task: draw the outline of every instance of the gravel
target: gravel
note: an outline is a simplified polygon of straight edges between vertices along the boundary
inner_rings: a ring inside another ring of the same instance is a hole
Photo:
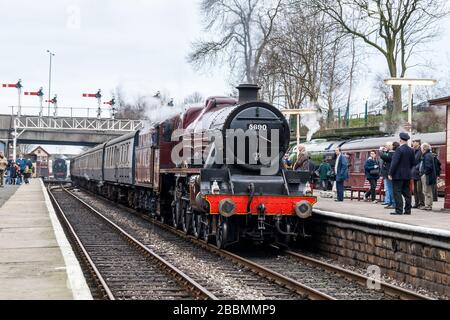
[[[207,288],[221,299],[254,300],[277,299],[300,299],[298,295],[244,269],[225,259],[187,242],[179,237],[161,229],[133,214],[102,199],[93,196],[80,190],[76,195],[85,201],[139,240],[156,253],[164,258]]]

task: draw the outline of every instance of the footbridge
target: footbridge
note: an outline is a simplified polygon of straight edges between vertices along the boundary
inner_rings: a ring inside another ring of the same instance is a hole
[[[29,116],[25,115],[18,116],[17,114],[13,115],[0,114],[0,139],[5,145],[5,150],[12,149],[13,157],[15,159],[15,146],[18,144],[63,145],[86,146],[94,146],[98,144],[103,143],[111,139],[142,128],[145,126],[145,121],[141,120],[114,119],[106,118],[70,117],[65,116],[59,117],[41,117],[33,115]]]

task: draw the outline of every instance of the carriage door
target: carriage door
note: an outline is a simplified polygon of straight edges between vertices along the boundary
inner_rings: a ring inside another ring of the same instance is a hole
[[[120,150],[122,149],[116,146],[114,148],[114,161],[113,165],[114,169],[114,179],[117,183],[119,179],[119,170],[120,154]]]

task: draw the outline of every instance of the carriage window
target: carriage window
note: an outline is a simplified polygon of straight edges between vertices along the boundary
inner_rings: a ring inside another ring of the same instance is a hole
[[[353,172],[360,172],[361,170],[361,154],[360,152],[356,152],[355,154],[354,161]]]
[[[163,138],[164,142],[170,142],[171,140],[172,126],[170,122],[168,121],[163,124]]]

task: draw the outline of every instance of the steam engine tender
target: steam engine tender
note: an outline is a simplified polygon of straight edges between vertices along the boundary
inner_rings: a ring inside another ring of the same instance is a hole
[[[282,113],[273,106],[257,99],[258,87],[254,85],[239,85],[239,99],[224,97],[208,98],[204,107],[190,107],[182,114],[155,125],[148,129],[128,134],[98,146],[71,160],[71,176],[74,182],[106,197],[150,214],[182,230],[206,241],[214,240],[218,247],[224,247],[245,238],[260,242],[283,242],[288,243],[297,237],[306,235],[304,224],[311,215],[316,198],[307,194],[308,172],[285,170],[281,163],[282,159],[288,148],[290,132],[288,124]]]

